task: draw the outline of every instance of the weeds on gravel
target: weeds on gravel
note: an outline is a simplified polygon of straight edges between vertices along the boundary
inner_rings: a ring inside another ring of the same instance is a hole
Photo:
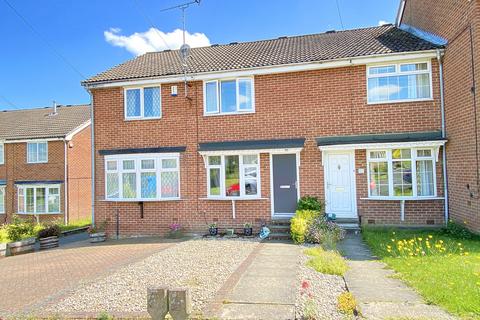
[[[342,276],[344,275],[348,268],[346,263],[343,257],[336,251],[326,251],[321,247],[317,247],[313,248],[305,249],[304,253],[312,257],[311,259],[307,261],[307,266],[312,268],[318,272],[326,274]]]
[[[107,313],[107,312],[104,311],[102,312],[98,315],[97,320],[112,320],[115,318]]]
[[[347,315],[354,315],[357,308],[357,303],[355,298],[351,292],[345,292],[341,294],[340,294],[337,299],[337,307],[339,311]]]

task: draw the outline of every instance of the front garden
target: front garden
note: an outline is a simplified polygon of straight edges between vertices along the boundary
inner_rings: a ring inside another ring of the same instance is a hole
[[[398,277],[406,282],[420,293],[427,302],[441,306],[453,314],[468,319],[480,319],[480,237],[469,233],[465,228],[451,222],[448,228],[441,230],[409,230],[385,228],[364,228],[363,237],[375,254],[390,267],[398,273]]]

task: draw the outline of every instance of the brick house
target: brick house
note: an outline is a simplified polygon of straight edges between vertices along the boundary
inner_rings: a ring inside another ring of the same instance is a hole
[[[458,222],[465,223],[473,230],[480,232],[480,114],[477,104],[480,98],[479,93],[476,89],[476,81],[479,77],[480,63],[480,56],[477,48],[480,43],[480,5],[478,1],[430,0],[401,0],[397,20],[397,24],[400,28],[436,43],[445,46],[443,61],[444,71],[444,83],[446,132],[449,142],[446,147],[448,180],[448,200],[450,217]]]
[[[114,232],[118,213],[120,234],[164,234],[172,223],[180,223],[186,230],[205,232],[208,223],[217,222],[220,228],[230,227],[241,228],[244,222],[252,222],[258,227],[261,222],[293,216],[299,196],[312,195],[325,200],[327,213],[335,214],[339,221],[352,223],[404,225],[442,225],[445,221],[444,184],[442,150],[447,140],[442,136],[442,126],[438,54],[442,48],[391,25],[378,27],[205,47],[192,49],[187,63],[185,83],[183,64],[178,51],[148,53],[86,80],[83,84],[93,97],[95,187],[94,216],[96,222],[107,221],[108,232]]]
[[[13,214],[24,216],[35,216],[41,221],[56,219],[60,219],[67,222],[90,217],[91,213],[91,137],[90,105],[81,105],[0,112],[0,223],[9,222]]]

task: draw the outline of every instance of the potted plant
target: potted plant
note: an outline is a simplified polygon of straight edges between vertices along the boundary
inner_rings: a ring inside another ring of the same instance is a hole
[[[244,224],[244,235],[247,236],[252,236],[253,232],[252,223],[247,222],[245,223]]]
[[[38,236],[40,244],[40,250],[48,249],[58,247],[59,245],[59,240],[58,240],[61,233],[61,228],[57,225],[52,225],[43,229],[38,232]]]
[[[178,223],[173,223],[168,227],[170,228],[169,237],[169,238],[174,239],[182,238],[183,236],[181,228],[181,225]]]
[[[218,234],[218,230],[217,223],[214,222],[214,223],[209,224],[209,232],[210,236],[217,236]]]
[[[7,237],[13,242],[8,243],[5,252],[10,255],[15,255],[34,251],[34,247],[36,240],[34,235],[35,231],[35,227],[32,221],[26,219],[22,219],[18,216],[14,215],[11,223],[6,226]]]
[[[103,242],[106,240],[106,234],[105,229],[106,225],[106,221],[99,223],[95,226],[90,226],[88,230],[91,244],[92,243]]]

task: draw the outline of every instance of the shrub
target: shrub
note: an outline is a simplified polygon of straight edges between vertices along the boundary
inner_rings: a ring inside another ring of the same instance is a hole
[[[307,249],[303,252],[308,255],[313,257],[307,262],[307,266],[308,266],[321,273],[333,275],[343,276],[348,268],[344,258],[336,251],[326,251],[320,247],[316,247],[314,248]]]
[[[27,238],[35,236],[35,231],[38,230],[38,226],[36,229],[32,221],[20,218],[16,215],[14,215],[10,224],[6,225],[7,238],[11,241],[18,241]]]
[[[476,236],[463,225],[458,223],[451,220],[450,219],[447,225],[443,230],[443,233],[450,236],[460,239],[471,239],[475,237]]]
[[[336,247],[336,243],[341,240],[345,237],[345,231],[335,223],[327,220],[324,216],[317,216],[312,222],[309,226],[308,231],[306,237],[306,241],[312,243],[317,243],[321,244],[325,247],[332,249]]]
[[[354,315],[356,311],[357,307],[357,303],[356,300],[351,292],[345,292],[341,294],[340,294],[337,299],[337,307],[339,311],[347,315]]]
[[[313,221],[317,217],[321,214],[317,211],[309,210],[297,210],[294,217],[291,220],[290,232],[292,238],[295,243],[305,243],[305,237],[307,233],[309,226]]]
[[[61,231],[60,226],[56,225],[52,225],[45,228],[44,228],[38,232],[38,238],[45,238],[55,236],[59,237],[61,235]]]
[[[323,213],[324,207],[324,203],[318,200],[318,198],[311,196],[303,196],[298,202],[297,206],[297,210],[310,210],[317,211],[321,213]]]

